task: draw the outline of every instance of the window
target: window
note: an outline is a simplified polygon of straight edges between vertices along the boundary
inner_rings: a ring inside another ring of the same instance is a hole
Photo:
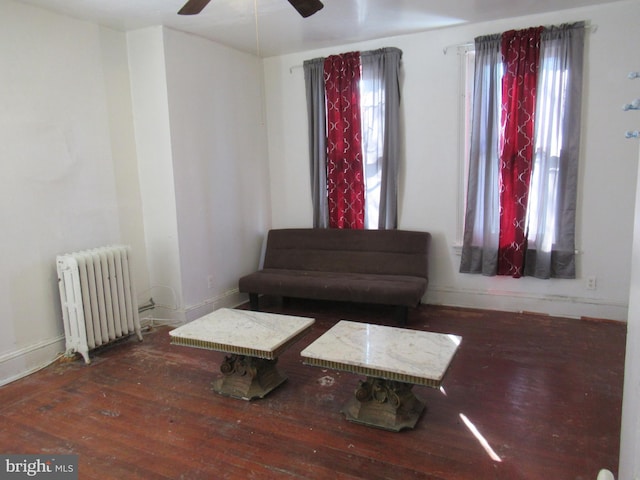
[[[306,61],[304,65],[310,138],[311,183],[314,212],[313,223],[315,228],[397,228],[397,196],[399,141],[399,71],[402,52],[394,47],[366,52],[354,52]]]
[[[540,278],[575,278],[575,220],[584,34],[584,22],[574,24],[509,32],[477,38],[475,48],[462,52],[461,59],[463,93],[461,104],[464,121],[461,142],[467,159],[462,166],[468,183],[460,183],[465,192],[463,239],[460,271],[464,273],[481,273],[487,275],[534,276]]]

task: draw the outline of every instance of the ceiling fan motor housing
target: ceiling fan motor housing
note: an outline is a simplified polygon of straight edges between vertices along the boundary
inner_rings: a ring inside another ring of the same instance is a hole
[[[304,19],[312,15],[324,7],[323,3],[319,0],[288,0],[289,2]],[[178,12],[181,15],[193,15],[198,14],[206,7],[210,0],[188,0]]]

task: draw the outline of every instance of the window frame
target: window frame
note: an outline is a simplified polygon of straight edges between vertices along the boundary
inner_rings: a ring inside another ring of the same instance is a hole
[[[474,89],[475,59],[475,43],[466,43],[468,44],[457,45],[458,65],[458,132],[457,144],[458,174],[457,216],[455,241],[453,245],[454,254],[460,256],[462,251],[465,223],[470,149],[471,129]],[[577,257],[583,253],[581,249],[576,246],[574,253]],[[538,155],[539,147],[537,139],[536,141],[534,157]],[[555,232],[551,248],[555,249]],[[527,216],[527,225],[530,220]]]

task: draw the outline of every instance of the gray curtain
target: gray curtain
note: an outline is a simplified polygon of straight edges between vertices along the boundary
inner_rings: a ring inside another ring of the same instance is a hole
[[[486,275],[496,275],[497,269],[499,226],[499,133],[501,102],[501,33],[475,38],[475,58],[472,121],[465,223],[460,269],[461,273],[480,273]]]
[[[381,107],[376,109],[372,114],[380,119],[374,123],[381,126],[382,132],[376,132],[376,138],[381,138],[380,142],[367,139],[367,131],[363,129],[363,141],[365,148],[377,162],[376,169],[379,173],[380,186],[377,229],[397,229],[397,216],[398,176],[400,149],[400,112],[400,70],[402,51],[396,48],[386,48],[361,53],[362,73],[362,82],[368,81],[378,85],[376,89],[383,96],[378,103]]]
[[[527,236],[528,243],[525,262],[525,275],[541,278],[575,278],[575,225],[579,152],[581,123],[581,104],[583,76],[584,37],[585,33],[584,22],[546,28],[541,35],[540,62],[541,67],[538,83],[536,107],[536,145],[531,178],[531,192],[529,196]]]
[[[382,139],[376,153],[377,159],[375,168],[379,169],[380,187],[379,216],[376,228],[385,229],[397,228],[398,169],[400,150],[399,126],[400,120],[400,66],[402,51],[396,48],[385,48],[361,53],[362,71],[362,81],[370,81],[378,84],[384,94],[380,102],[383,108],[375,109],[374,114],[381,118],[382,130],[374,134]],[[309,135],[309,149],[311,184],[313,207],[313,228],[328,228],[328,213],[326,189],[326,112],[323,70],[324,66],[324,58],[317,58],[303,62],[305,78]],[[363,142],[371,148],[374,142],[365,132]]]
[[[318,58],[303,62],[306,91],[308,122],[310,173],[313,213],[313,228],[328,228],[329,222],[326,188],[326,115],[324,81],[324,58]]]

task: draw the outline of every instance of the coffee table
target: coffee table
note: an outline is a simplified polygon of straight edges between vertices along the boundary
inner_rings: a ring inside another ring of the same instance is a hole
[[[218,351],[228,353],[220,367],[222,376],[214,381],[213,386],[214,391],[227,396],[249,400],[256,398],[262,398],[285,381],[287,377],[277,369],[277,359],[286,349],[306,333],[314,322],[312,318],[222,308],[177,328],[169,332],[173,344]]]
[[[462,339],[458,336],[361,323],[341,320],[300,353],[305,364],[365,375],[367,381],[361,381],[353,396],[341,410],[350,421],[397,432],[406,428],[414,428],[426,405],[412,393],[413,384],[439,388]]]

